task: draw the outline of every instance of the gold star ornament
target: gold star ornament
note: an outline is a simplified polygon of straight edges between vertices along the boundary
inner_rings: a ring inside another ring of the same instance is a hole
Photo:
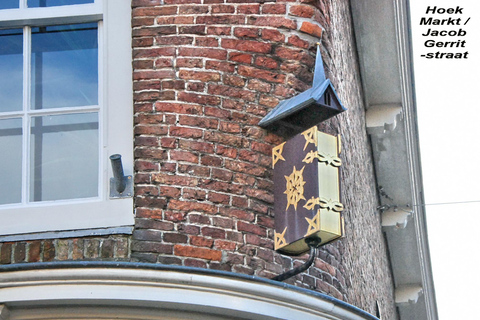
[[[297,211],[297,205],[300,200],[306,200],[304,196],[304,188],[305,182],[303,178],[303,173],[305,166],[300,170],[298,171],[294,165],[293,171],[289,176],[285,176],[286,182],[286,191],[284,192],[287,196],[287,201],[288,201],[286,209],[287,211],[289,207],[291,205],[295,206],[294,207]]]

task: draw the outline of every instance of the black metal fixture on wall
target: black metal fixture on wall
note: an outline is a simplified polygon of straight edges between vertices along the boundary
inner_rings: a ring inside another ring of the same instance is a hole
[[[259,122],[259,126],[284,137],[291,137],[334,116],[346,110],[343,106],[330,80],[326,78],[320,48],[320,44],[317,44],[317,52],[313,83],[311,88],[289,99],[282,101]]]

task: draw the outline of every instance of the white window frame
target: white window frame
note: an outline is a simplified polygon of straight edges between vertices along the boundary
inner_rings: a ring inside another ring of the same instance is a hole
[[[74,5],[42,8],[26,8],[26,0],[20,0],[20,9],[0,9],[0,28],[21,28],[25,26],[35,26],[95,22],[99,22],[99,123],[100,145],[99,160],[100,178],[98,198],[38,202],[25,204],[0,205],[0,241],[5,241],[82,236],[132,232],[134,221],[132,197],[122,198],[110,198],[109,181],[113,176],[110,164],[109,156],[113,154],[121,154],[125,175],[132,175],[133,167],[133,102],[131,50],[131,0],[96,0],[91,4]]]

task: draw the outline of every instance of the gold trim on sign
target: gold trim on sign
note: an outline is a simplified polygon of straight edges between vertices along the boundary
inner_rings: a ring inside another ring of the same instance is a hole
[[[317,214],[311,219],[310,219],[306,217],[304,218],[306,219],[308,223],[308,227],[307,231],[305,235],[306,236],[310,235],[310,234],[320,230],[320,210],[317,210]]]
[[[344,208],[343,204],[337,201],[327,199],[322,197],[317,197],[319,198],[311,197],[313,198],[309,199],[303,207],[307,209],[307,210],[311,210],[314,209],[315,205],[319,205],[321,207],[320,208],[329,210],[337,212],[341,212]]]
[[[303,162],[308,164],[312,163],[315,158],[319,160],[319,162],[324,162],[327,164],[325,165],[330,165],[334,167],[338,167],[342,165],[342,162],[340,158],[335,156],[332,156],[328,154],[322,154],[318,152],[314,151],[310,151],[305,157],[302,161]]]
[[[305,182],[303,178],[303,173],[305,165],[301,170],[297,171],[294,165],[293,171],[289,176],[285,176],[286,182],[286,189],[284,193],[287,195],[287,201],[288,201],[286,209],[287,211],[289,207],[291,205],[295,206],[294,207],[297,211],[297,205],[300,200],[306,200],[304,196],[304,188]]]
[[[285,159],[282,154],[283,152],[283,148],[286,142],[283,143],[277,146],[272,149],[272,168],[274,168],[275,164],[280,160],[285,161]]]
[[[304,151],[309,143],[314,143],[316,147],[317,145],[317,130],[318,130],[316,126],[313,127],[301,133],[305,138],[306,142],[304,147],[303,149]]]
[[[285,239],[285,235],[287,228],[286,226],[282,233],[278,233],[275,231],[274,230],[275,247],[276,249],[281,247],[282,246],[286,245],[287,243]]]

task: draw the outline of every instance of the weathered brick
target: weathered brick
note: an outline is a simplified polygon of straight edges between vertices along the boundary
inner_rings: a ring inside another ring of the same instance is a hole
[[[235,11],[235,7],[232,5],[227,5],[221,4],[223,5],[213,5],[212,8],[212,13],[234,13]]]
[[[313,17],[315,12],[315,8],[313,6],[307,5],[292,5],[289,10],[289,14],[292,15],[305,18],[311,18]]]
[[[175,245],[174,247],[174,251],[176,255],[181,256],[197,258],[216,261],[220,261],[222,256],[222,252],[218,250],[215,250],[204,248],[187,246],[183,245]]]
[[[275,3],[277,4],[263,4],[261,8],[262,14],[285,14],[286,12],[286,6],[285,4],[281,4]]]
[[[152,229],[166,231],[172,231],[174,228],[174,223],[173,223],[169,221],[163,221],[157,220],[150,218],[141,218],[137,217],[135,221],[135,225],[136,229]]]
[[[136,211],[136,217],[141,218],[158,219],[162,219],[163,215],[162,214],[162,210],[158,209],[148,208],[137,208]]]
[[[135,198],[135,205],[138,207],[155,208],[162,209],[166,207],[167,201],[166,199],[157,197],[155,196],[138,196],[136,197]]]
[[[203,166],[199,165],[195,165],[185,164],[182,163],[178,165],[178,173],[182,173],[187,174],[190,176],[205,177],[209,177],[210,175],[210,168],[208,167]]]
[[[188,267],[201,268],[207,268],[207,264],[205,261],[197,259],[193,259],[189,258],[184,260],[184,265]]]
[[[252,24],[258,26],[264,26],[280,28],[293,29],[297,29],[297,24],[294,20],[282,17],[272,16],[260,16],[256,17],[249,17],[248,20],[249,24]]]
[[[249,14],[256,14],[260,13],[260,5],[258,4],[246,4],[244,5],[240,5],[237,7],[238,13]]]
[[[55,255],[56,255],[54,243],[52,240],[45,240],[43,243],[42,253],[43,253],[42,261],[46,262],[55,260]]]
[[[181,90],[185,89],[185,84],[187,83],[183,80],[172,80],[168,79],[170,80],[162,80],[161,82],[161,86],[162,90],[166,90],[170,89]]]
[[[260,69],[248,66],[246,66],[242,65],[238,67],[238,73],[243,76],[247,77],[256,78],[262,79],[267,81],[277,83],[284,83],[286,78],[285,75],[270,71]]]
[[[188,150],[197,151],[205,153],[213,153],[215,148],[214,144],[206,142],[187,140],[183,140],[183,139],[179,141],[179,147],[184,150]]]
[[[198,155],[191,152],[178,150],[173,150],[170,152],[170,156],[171,160],[178,161],[182,161],[194,163],[198,163],[199,161],[199,157]]]
[[[204,108],[204,112],[205,116],[211,116],[215,117],[219,119],[231,119],[231,112],[228,110],[224,110],[217,107],[211,107],[205,106]]]
[[[262,56],[260,56],[256,58],[254,62],[255,65],[270,69],[277,69],[279,65],[279,63],[275,60],[271,58]]]
[[[188,221],[191,223],[202,224],[206,225],[210,225],[211,224],[210,219],[210,217],[203,214],[199,212],[190,212],[188,216]]]
[[[297,47],[306,49],[310,47],[310,42],[302,39],[296,35],[293,35],[288,38],[288,43],[293,45]]]
[[[224,216],[232,217],[251,222],[255,220],[255,215],[251,212],[246,212],[248,211],[232,208],[221,208],[220,210],[220,214]]]
[[[226,194],[223,194],[210,191],[208,194],[208,200],[214,203],[219,204],[229,205],[230,203],[230,195]]]
[[[107,239],[103,241],[101,245],[101,257],[105,259],[110,259],[114,258],[114,241],[109,239]]]
[[[322,34],[322,28],[316,24],[306,21],[304,21],[301,26],[300,29],[300,31],[304,32],[316,37],[321,38]]]
[[[208,6],[194,5],[188,5],[184,6],[180,6],[179,9],[179,14],[202,14],[207,13],[209,12],[209,8]]]
[[[219,122],[217,119],[209,118],[209,117],[187,116],[180,116],[179,119],[179,124],[183,126],[188,126],[202,128],[210,129],[214,129],[218,128]]]
[[[226,160],[225,163],[225,168],[229,169],[236,172],[246,173],[261,177],[265,175],[266,169],[266,168],[256,165],[249,163],[238,161]]]
[[[227,26],[208,26],[207,29],[207,34],[216,35],[230,35],[231,33],[231,27]]]
[[[204,165],[209,166],[213,166],[217,167],[221,165],[223,162],[223,160],[219,157],[205,155],[201,157],[201,164]]]
[[[226,218],[217,216],[213,216],[215,217],[212,217],[213,226],[219,227],[225,229],[230,229],[234,228],[235,223],[234,222],[231,218]]]
[[[288,48],[281,46],[280,46],[276,48],[275,53],[279,58],[297,61],[303,63],[308,67],[313,67],[314,63],[314,59],[309,53],[304,50],[300,49],[294,49]]]
[[[280,100],[276,98],[269,95],[267,95],[261,94],[259,100],[259,104],[262,105],[272,108],[273,108],[279,104]]]
[[[14,253],[13,262],[16,263],[25,262],[26,256],[26,243],[24,242],[16,242],[12,248]],[[0,254],[0,263],[10,263],[2,260],[5,258],[2,258],[3,252],[1,256]],[[6,254],[11,257],[11,253],[10,255]],[[10,244],[6,244],[7,246]]]
[[[188,80],[196,80],[205,82],[214,81],[219,81],[220,79],[220,74],[217,72],[200,71],[188,70],[180,70],[179,75],[180,78]]]
[[[223,25],[221,24],[227,25],[244,24],[246,19],[244,15],[211,15],[207,16],[197,16],[196,21],[196,23],[200,24],[215,25]]]
[[[194,39],[193,37],[183,36],[159,36],[155,38],[155,41],[157,45],[189,45],[193,44]]]
[[[28,262],[39,262],[41,259],[41,241],[34,241],[28,243]]]
[[[229,55],[229,60],[231,61],[249,64],[252,62],[252,57],[254,57],[250,54],[248,54],[241,52],[231,52]]]
[[[205,133],[205,140],[208,141],[215,142],[228,146],[242,147],[245,143],[243,138],[239,136],[235,135],[227,134],[219,132],[211,131],[209,131]]]
[[[217,180],[230,181],[231,181],[233,177],[233,173],[227,170],[222,169],[218,168],[213,168],[212,171],[212,178]]]
[[[201,247],[212,248],[215,240],[199,236],[190,236],[190,244],[193,246],[197,247]]]
[[[84,239],[74,239],[72,242],[72,259],[75,260],[79,260],[84,258]],[[57,244],[57,252],[59,248],[58,248],[60,241]],[[67,241],[66,246],[67,250],[69,246]],[[68,250],[67,253],[67,257],[65,258],[68,258]]]
[[[173,246],[174,245],[157,242],[145,241],[132,241],[132,249],[133,251],[144,252],[148,252],[164,254],[172,254],[173,252]]]
[[[227,146],[218,145],[217,147],[216,154],[221,155],[225,157],[231,158],[233,159],[237,157],[238,152],[236,148],[226,147]]]
[[[239,50],[240,51],[260,53],[270,53],[272,49],[272,45],[270,43],[248,40],[227,39],[223,39],[221,45],[223,48]]]
[[[261,36],[263,40],[268,40],[276,42],[284,42],[286,36],[277,30],[273,29],[262,29]]]
[[[208,88],[208,93],[215,95],[225,96],[235,98],[242,99],[248,101],[254,101],[256,96],[256,93],[251,91],[240,89],[240,88],[223,85],[219,85],[211,84]]]
[[[163,2],[163,0],[132,0],[132,8],[140,7],[155,6],[161,5]]]
[[[215,240],[215,248],[222,250],[231,251],[235,251],[237,245],[235,242],[223,240]]]
[[[225,72],[233,73],[235,69],[235,65],[231,63],[223,61],[209,60],[207,62],[206,60],[205,67],[206,69],[210,69],[217,70]]]
[[[219,45],[219,41],[217,38],[211,37],[196,37],[195,40],[195,45],[201,47],[218,47]]]
[[[244,87],[245,85],[245,79],[241,77],[234,75],[224,75],[223,78],[223,83],[227,85],[239,87]]]
[[[154,42],[154,38],[150,37],[146,37],[142,38],[136,38],[132,40],[132,46],[137,47],[148,47],[152,46]]]
[[[186,234],[176,233],[164,233],[163,238],[164,242],[175,243],[187,243],[188,239],[188,236],[184,235]]]
[[[179,34],[187,34],[202,35],[206,34],[206,25],[188,25],[186,26],[179,26],[178,31],[179,29]]]
[[[85,258],[90,259],[94,259],[99,258],[100,250],[100,240],[98,239],[86,239],[84,242],[85,250],[84,252]]]
[[[225,60],[227,56],[227,51],[223,49],[205,48],[185,48],[181,47],[183,48],[179,48],[179,56],[203,57],[205,57],[213,59]]]
[[[218,105],[221,103],[221,99],[219,97],[208,95],[203,95],[184,92],[180,92],[178,95],[178,100],[188,102],[194,103],[203,104],[214,106]]]
[[[158,6],[156,7],[142,7],[133,9],[132,15],[135,16],[156,16],[169,15],[173,15],[177,14],[178,10],[178,6]]]
[[[179,224],[178,226],[178,230],[181,231],[186,234],[191,235],[196,235],[200,234],[200,227],[194,225],[188,224]]]
[[[189,201],[176,200],[172,199],[169,203],[169,209],[174,210],[182,211],[186,212],[191,211],[198,211],[213,214],[217,212],[217,208],[213,205],[206,203],[204,203]]]
[[[137,240],[152,241],[161,241],[162,236],[162,232],[158,230],[136,229],[133,233],[133,239]]]
[[[234,30],[234,34],[236,37],[243,38],[243,37],[250,38],[258,38],[260,34],[260,29],[256,28],[236,27]]]

